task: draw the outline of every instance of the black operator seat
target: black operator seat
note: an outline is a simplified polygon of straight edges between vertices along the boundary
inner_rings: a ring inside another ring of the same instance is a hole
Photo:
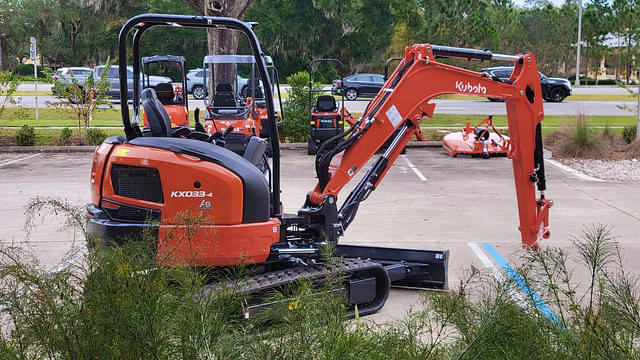
[[[169,115],[156,95],[156,91],[152,88],[146,88],[141,93],[141,97],[142,105],[144,109],[151,132],[151,136],[156,137],[166,137],[171,135],[171,124]]]
[[[174,91],[173,86],[169,83],[158,83],[155,88],[156,94],[161,104],[166,105],[173,105]]]
[[[253,95],[254,100],[257,99],[263,99],[264,97],[262,90],[259,85],[259,81],[256,79],[250,79],[245,87],[243,88],[241,96],[246,99],[248,97],[252,96],[251,89],[253,86],[254,90],[254,97]]]
[[[316,111],[323,112],[332,112],[337,111],[337,109],[336,102],[334,97],[330,95],[322,95],[317,98],[316,107]]]
[[[217,84],[215,93],[213,101],[213,107],[232,108],[237,108],[238,106],[235,95],[232,88],[231,84],[227,83],[220,83]]]

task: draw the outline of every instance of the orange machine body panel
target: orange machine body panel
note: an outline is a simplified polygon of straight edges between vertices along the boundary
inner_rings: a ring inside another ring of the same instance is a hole
[[[280,223],[278,219],[273,218],[266,222],[232,225],[216,225],[200,226],[195,229],[189,229],[184,226],[166,225],[160,225],[158,236],[158,261],[165,265],[218,266],[231,266],[243,264],[252,264],[265,262],[270,254],[271,245],[279,240],[280,232]]]
[[[162,216],[161,224],[172,224],[178,215],[186,211],[190,211],[194,213],[201,212],[206,215],[207,221],[213,224],[238,224],[242,222],[243,187],[241,179],[232,172],[220,165],[191,156],[175,153],[167,150],[124,144],[115,146],[108,161],[103,178],[104,183],[102,195],[102,199],[144,208],[159,210]],[[111,181],[111,169],[114,164],[118,164],[158,169],[163,191],[163,203],[159,203],[125,197],[115,194],[113,185]],[[195,187],[196,182],[201,186]]]
[[[183,105],[163,105],[169,116],[171,123],[171,127],[181,126],[185,126],[189,127],[188,114],[187,108]],[[144,126],[149,126],[146,114],[143,108],[141,108],[141,112],[143,115],[144,122]]]
[[[107,158],[113,147],[113,144],[102,143],[96,150],[93,157],[91,173],[90,176],[90,180],[92,192],[92,203],[98,205],[100,201],[102,182],[102,178]]]
[[[240,118],[236,115],[217,114],[211,111],[210,106],[207,106],[207,114],[205,117],[205,128],[208,133],[212,134],[219,130],[222,134],[230,126],[234,127],[233,133],[248,135],[259,135],[261,130],[261,118],[267,118],[267,108],[262,109],[252,105],[252,100],[250,97],[246,99],[245,107],[251,107],[244,117]]]
[[[270,254],[271,245],[280,239],[280,220],[272,218],[265,222],[242,223],[243,205],[243,184],[238,176],[224,167],[213,162],[205,161],[193,156],[175,153],[167,150],[126,144],[118,145],[103,144],[97,150],[92,171],[93,203],[105,207],[124,205],[160,211],[161,216],[158,234],[158,260],[167,265],[226,266],[264,262]],[[114,164],[157,169],[160,177],[163,195],[162,202],[145,201],[115,194],[111,173]],[[198,224],[193,226],[185,225],[185,219],[197,219]],[[102,172],[102,193],[100,197],[100,182],[98,178]]]

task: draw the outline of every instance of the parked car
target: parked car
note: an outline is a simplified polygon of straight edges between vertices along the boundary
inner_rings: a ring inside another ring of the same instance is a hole
[[[384,76],[379,74],[354,74],[344,78],[344,85],[340,79],[333,81],[332,94],[337,95],[341,95],[344,91],[344,96],[349,100],[355,100],[359,97],[366,96],[375,96],[380,90],[384,84]]]
[[[207,95],[203,80],[203,72],[204,72],[202,68],[188,70],[190,71],[186,74],[187,80],[187,92],[192,95],[197,99],[204,99]],[[238,76],[237,80],[238,86],[237,92],[239,96],[248,84],[248,78]]]
[[[542,98],[547,101],[552,102],[561,102],[572,93],[572,88],[569,80],[561,78],[550,78],[539,72],[541,84]],[[509,83],[509,79],[513,71],[514,67],[494,67],[482,69],[482,72],[486,73],[494,79],[504,82]],[[488,98],[492,101],[497,101],[502,99]]]
[[[110,89],[106,93],[107,96],[115,99],[120,99],[120,90],[119,69],[119,65],[112,65],[107,72],[106,77],[109,81],[111,85]],[[153,88],[160,83],[171,83],[173,82],[171,78],[164,76],[149,75],[149,85]],[[128,100],[133,98],[133,71],[132,67],[127,67]],[[100,79],[106,65],[99,65],[94,68],[93,74],[96,81]],[[142,73],[139,77],[140,81],[140,89],[142,89]]]
[[[57,96],[60,95],[63,90],[63,86],[66,84],[71,84],[74,79],[80,86],[85,83],[87,79],[91,74],[92,69],[87,67],[63,67],[56,70],[52,77],[53,81],[52,93]]]

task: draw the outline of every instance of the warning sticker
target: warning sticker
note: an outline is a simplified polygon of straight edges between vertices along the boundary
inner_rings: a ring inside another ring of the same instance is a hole
[[[395,127],[397,127],[400,122],[402,121],[402,117],[399,112],[395,106],[396,105],[392,105],[387,111],[386,114],[388,118],[394,126]]]

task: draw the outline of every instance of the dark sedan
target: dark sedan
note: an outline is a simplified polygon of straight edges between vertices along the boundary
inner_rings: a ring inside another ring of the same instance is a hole
[[[550,78],[541,73],[539,73],[542,95],[543,99],[550,102],[561,102],[572,93],[571,83],[567,79],[559,78]],[[491,77],[496,80],[509,83],[509,79],[513,71],[514,67],[494,67],[490,68],[482,69],[482,72],[486,73]],[[489,98],[489,100],[494,101],[501,100],[497,99]]]
[[[384,84],[384,79],[383,75],[375,74],[355,74],[344,78],[344,85],[341,80],[333,80],[332,93],[335,95],[341,95],[344,90],[344,96],[349,100],[355,100],[359,97],[372,97],[376,95]]]

